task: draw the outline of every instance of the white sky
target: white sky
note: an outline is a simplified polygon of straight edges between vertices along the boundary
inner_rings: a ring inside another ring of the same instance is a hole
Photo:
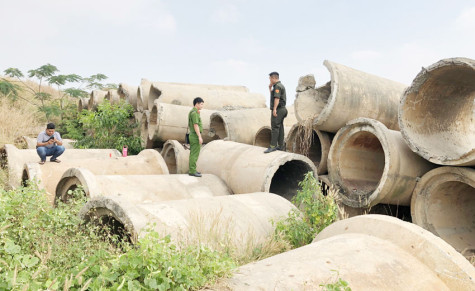
[[[287,87],[289,103],[293,103],[298,77],[308,74],[315,74],[318,85],[327,82],[331,78],[322,63],[326,59],[404,83],[409,85],[422,66],[427,66],[443,58],[464,57],[475,59],[475,0],[430,1],[426,0],[375,1],[323,0],[306,1],[266,0],[204,0],[198,1],[140,0],[0,0],[0,72],[10,67],[19,67],[24,73],[47,63],[55,64],[63,74],[75,73],[84,76],[100,73],[106,74],[111,82],[138,85],[142,77],[155,81],[243,85],[268,97],[268,72],[279,71],[282,83]]]

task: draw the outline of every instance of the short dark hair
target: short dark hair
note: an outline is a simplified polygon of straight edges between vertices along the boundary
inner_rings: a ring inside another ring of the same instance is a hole
[[[193,106],[194,106],[198,103],[204,103],[204,100],[200,97],[196,97],[193,101]]]
[[[277,76],[278,79],[279,77],[279,73],[274,71],[275,72],[272,72],[268,75],[272,77],[273,76]]]
[[[55,129],[55,124],[53,123],[48,123],[46,128],[49,129]]]

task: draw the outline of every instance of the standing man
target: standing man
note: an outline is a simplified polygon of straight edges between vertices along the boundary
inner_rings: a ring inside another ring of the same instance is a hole
[[[42,166],[45,162],[47,156],[51,156],[50,161],[53,162],[60,163],[60,159],[56,159],[65,151],[60,134],[55,131],[55,127],[54,123],[48,123],[45,131],[40,133],[37,138],[37,152],[40,157],[41,161],[38,163]]]
[[[285,107],[286,103],[286,93],[285,88],[279,79],[279,74],[276,72],[271,72],[269,75],[270,82],[269,86],[270,96],[270,109],[272,110],[271,119],[271,140],[270,147],[265,150],[264,153],[269,153],[278,150],[285,150],[284,139],[284,127],[283,122],[288,113]]]
[[[189,168],[189,176],[202,177],[201,173],[196,171],[196,163],[198,159],[201,147],[203,140],[201,135],[202,131],[202,123],[200,115],[200,111],[204,106],[204,101],[201,97],[196,97],[193,101],[193,109],[189,113],[188,117],[189,139],[190,145]]]

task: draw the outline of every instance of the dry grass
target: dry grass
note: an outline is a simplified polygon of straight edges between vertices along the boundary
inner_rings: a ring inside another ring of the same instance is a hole
[[[313,117],[302,122],[298,123],[296,130],[295,137],[295,144],[297,147],[295,150],[295,152],[308,157],[310,148],[312,146],[313,138]]]

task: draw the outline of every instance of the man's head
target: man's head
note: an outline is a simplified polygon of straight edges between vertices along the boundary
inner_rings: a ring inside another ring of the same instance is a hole
[[[274,84],[278,82],[279,80],[279,73],[277,72],[271,72],[269,75],[269,77],[271,84]]]
[[[200,97],[196,97],[193,101],[193,106],[197,108],[199,110],[201,110],[204,106],[204,100]]]
[[[55,131],[55,124],[53,123],[48,123],[46,129],[46,134],[49,136],[53,135]]]

